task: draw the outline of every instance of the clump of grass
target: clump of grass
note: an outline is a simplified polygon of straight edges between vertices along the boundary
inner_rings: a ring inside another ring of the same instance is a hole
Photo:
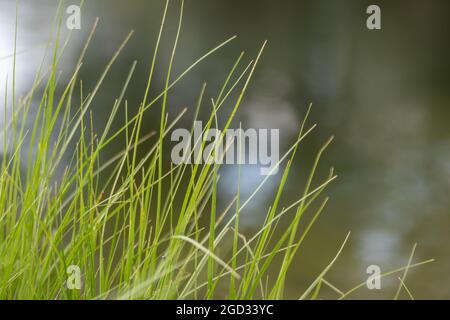
[[[299,127],[298,139],[279,161],[283,169],[276,193],[261,228],[250,237],[241,235],[239,220],[240,213],[268,180],[266,178],[248,199],[241,199],[239,191],[223,212],[218,212],[217,201],[220,164],[188,164],[172,165],[164,155],[167,135],[185,113],[186,109],[174,116],[165,113],[169,94],[178,83],[201,62],[235,38],[230,38],[208,52],[176,76],[171,73],[182,23],[183,1],[181,5],[178,27],[162,92],[155,94],[152,85],[168,8],[167,2],[151,62],[147,85],[136,115],[126,118],[120,129],[113,129],[113,123],[120,112],[128,113],[126,94],[136,67],[135,61],[123,81],[123,86],[109,112],[109,120],[98,134],[91,116],[91,106],[111,68],[133,34],[128,35],[109,61],[94,87],[88,93],[79,80],[79,73],[98,21],[94,25],[68,82],[63,85],[58,82],[59,65],[67,43],[60,40],[61,23],[55,23],[55,38],[45,51],[53,57],[48,69],[42,62],[29,93],[19,100],[15,95],[15,73],[5,88],[3,142],[4,153],[1,161],[0,184],[0,299],[181,299],[185,298],[276,299],[283,298],[286,277],[296,253],[329,200],[322,197],[324,190],[336,177],[332,169],[325,181],[317,182],[313,179],[321,157],[331,139],[319,150],[303,192],[294,203],[281,207],[280,200],[300,143],[315,127],[307,122],[309,111]],[[244,52],[239,55],[210,106],[212,110],[204,130],[215,127],[224,132],[230,125],[248,89],[264,48],[265,42],[256,58],[244,64]],[[316,298],[323,283],[334,287],[324,278],[337,256],[303,293],[301,298]],[[67,288],[68,268],[73,264],[81,269],[82,287],[78,291]],[[145,132],[143,117],[148,111],[160,115],[159,132]],[[125,141],[123,151],[106,160],[101,157],[102,151],[121,137]],[[231,107],[226,124],[219,129],[218,114]],[[199,95],[195,115],[204,104],[205,84]],[[290,219],[289,225],[283,229],[278,223],[284,216]],[[12,96],[11,115],[7,116],[8,94]],[[142,145],[151,141],[151,149],[143,150]],[[206,226],[199,223],[201,216],[209,222]],[[298,227],[309,216],[305,229]],[[273,264],[275,259],[281,262],[278,267]],[[106,170],[109,176],[100,178]],[[230,248],[226,253],[220,247]],[[237,101],[231,99],[237,93]],[[81,93],[75,98],[74,91]]]

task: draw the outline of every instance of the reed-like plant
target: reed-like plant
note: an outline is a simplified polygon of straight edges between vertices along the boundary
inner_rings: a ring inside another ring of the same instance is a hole
[[[316,181],[314,177],[321,157],[331,139],[319,151],[304,188],[295,202],[282,206],[281,198],[300,144],[316,127],[308,122],[309,110],[299,128],[298,138],[279,160],[280,175],[265,178],[248,199],[242,199],[239,191],[226,208],[220,212],[217,203],[221,164],[172,164],[164,152],[171,131],[186,112],[186,108],[175,115],[167,114],[168,97],[180,81],[198,65],[235,38],[228,39],[206,53],[179,74],[174,75],[172,70],[182,25],[183,1],[181,6],[177,30],[162,92],[155,92],[153,82],[169,4],[167,0],[151,61],[146,89],[137,108],[129,107],[126,97],[136,66],[135,61],[122,80],[123,85],[113,104],[108,111],[109,117],[104,127],[96,128],[90,111],[104,81],[132,34],[125,38],[92,88],[83,87],[79,74],[98,22],[94,23],[68,82],[63,84],[59,77],[61,60],[70,37],[61,40],[61,13],[55,21],[53,33],[29,93],[19,99],[16,95],[16,48],[13,55],[14,69],[11,76],[6,82],[4,108],[5,123],[2,132],[3,152],[0,169],[0,299],[151,299],[218,298],[241,299],[263,298],[279,299],[284,297],[286,278],[294,257],[328,202],[323,190],[336,178],[332,168],[326,180]],[[224,132],[231,124],[245,96],[264,50],[265,42],[255,59],[247,62],[244,53],[238,55],[215,98],[204,102],[205,84],[200,90],[195,116],[206,106],[212,110],[204,130],[214,127]],[[258,231],[249,236],[241,233],[239,221],[241,212],[269,179],[279,179],[278,188],[265,215],[265,221]],[[323,283],[334,288],[325,278],[337,255],[302,294],[300,298],[316,298]],[[145,113],[152,113],[160,118],[158,131],[147,133],[143,119]],[[74,289],[67,285],[73,264],[81,271],[81,289]],[[124,140],[123,150],[113,157],[105,159],[102,155],[109,145]],[[127,116],[121,126],[113,125],[121,112]],[[226,123],[219,128],[218,114],[227,115]],[[129,110],[139,110],[132,116],[128,116]],[[282,219],[288,219],[289,224],[277,223]],[[347,240],[348,234],[340,248],[339,253]],[[51,64],[45,63],[50,56]]]

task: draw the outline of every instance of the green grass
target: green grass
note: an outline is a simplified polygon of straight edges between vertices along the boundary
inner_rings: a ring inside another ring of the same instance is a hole
[[[23,97],[17,99],[15,84],[16,49],[14,49],[14,70],[12,78],[6,82],[4,108],[5,123],[2,135],[3,151],[0,176],[0,299],[210,299],[218,298],[241,299],[280,299],[284,297],[287,276],[298,250],[327,204],[328,198],[323,195],[326,188],[336,177],[333,168],[324,180],[314,179],[320,160],[331,139],[319,150],[305,186],[295,202],[282,206],[281,199],[301,142],[315,129],[308,121],[309,110],[299,128],[298,138],[280,159],[280,175],[265,178],[248,199],[242,199],[239,190],[224,211],[218,211],[217,201],[220,164],[172,164],[163,151],[168,147],[167,137],[186,112],[185,108],[175,115],[167,114],[168,98],[178,83],[199,64],[235,38],[228,39],[207,52],[178,75],[172,74],[182,22],[183,2],[181,6],[177,30],[162,92],[155,92],[153,85],[155,68],[159,66],[159,49],[165,26],[168,7],[167,2],[151,61],[146,89],[137,108],[130,108],[126,97],[136,66],[136,61],[122,80],[123,86],[109,112],[109,118],[104,128],[97,129],[93,121],[91,107],[111,69],[132,35],[128,35],[112,57],[92,89],[84,88],[79,74],[98,21],[94,25],[68,82],[63,84],[59,77],[60,62],[69,39],[61,40],[61,13],[54,23],[54,31],[30,91]],[[217,94],[211,101],[204,100],[205,84],[201,87],[195,114],[205,107],[212,110],[203,130],[215,127],[224,132],[232,123],[250,85],[265,47],[265,42],[256,58],[249,60],[244,53],[238,55]],[[269,179],[279,179],[278,187],[261,228],[251,235],[241,233],[239,215]],[[347,234],[336,256],[299,296],[305,299],[318,297],[322,285],[328,285],[343,299],[365,283],[343,293],[324,278],[349,238]],[[69,290],[66,285],[69,265],[78,265],[81,271],[82,285],[81,290]],[[159,132],[145,132],[143,117],[147,112],[160,117]],[[106,159],[101,153],[116,141],[124,141],[123,150],[114,157]],[[121,112],[126,118],[118,129],[114,124]],[[218,113],[228,115],[224,126],[219,126]],[[395,270],[401,272],[430,261],[426,261]],[[128,116],[129,109],[138,109],[136,114]],[[44,62],[48,56],[53,60],[49,66]],[[288,218],[289,224],[278,222]]]

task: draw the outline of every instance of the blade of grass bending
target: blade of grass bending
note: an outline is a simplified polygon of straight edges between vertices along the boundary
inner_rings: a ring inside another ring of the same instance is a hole
[[[418,267],[435,261],[434,259],[430,259],[407,266],[406,266],[398,268],[394,270],[381,274],[380,277],[381,278],[403,271],[406,269],[410,269]],[[347,291],[340,297],[339,296],[339,300],[342,300],[359,289],[365,287],[366,285],[366,281],[365,281],[352,288]]]
[[[404,282],[399,276],[398,278],[400,282],[401,286],[403,286],[403,287],[407,293],[411,300],[415,300],[413,296],[408,288]]]
[[[394,297],[394,300],[398,300],[402,286],[406,287],[404,284],[407,274],[409,270],[409,266],[411,265],[412,261],[417,245],[417,243],[415,243],[412,249],[412,251],[409,258],[406,269],[405,269],[400,281],[400,284],[398,288]]]
[[[219,264],[230,272],[236,279],[240,279],[240,275],[223,261],[223,260],[218,257],[213,253],[209,251],[209,250],[199,243],[187,237],[180,235],[176,235],[172,238],[185,241],[191,244],[201,251],[207,255],[211,257]]]
[[[332,260],[327,266],[313,282],[305,291],[301,297],[300,296],[300,300],[302,300],[306,299],[311,292],[316,286],[321,279],[326,275],[338,258],[345,246],[350,235],[350,231],[345,238],[340,248],[335,256]]]

